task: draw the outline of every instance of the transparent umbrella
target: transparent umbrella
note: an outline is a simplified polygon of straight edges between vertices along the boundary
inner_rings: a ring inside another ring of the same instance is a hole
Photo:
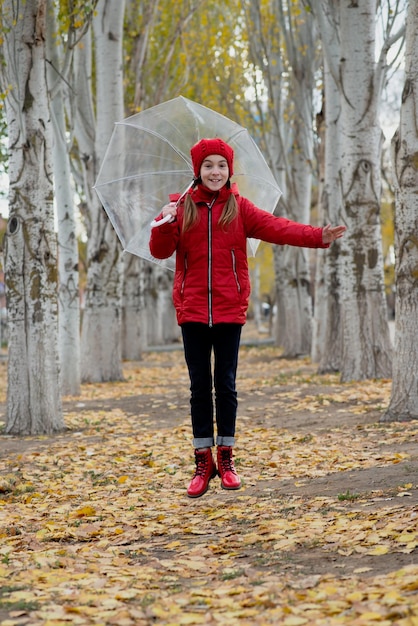
[[[234,150],[234,175],[231,181],[237,183],[241,195],[246,197],[260,208],[272,213],[277,205],[281,192],[259,148],[245,128],[215,111],[181,96],[171,100],[145,110],[116,123],[97,179],[94,187],[125,251],[173,270],[175,266],[174,256],[162,261],[154,258],[149,251],[149,243],[151,224],[168,200],[169,194],[184,193],[190,186],[193,180],[193,171],[189,149],[202,138],[219,137],[228,143]],[[248,240],[248,255],[255,255],[259,242],[255,240]]]

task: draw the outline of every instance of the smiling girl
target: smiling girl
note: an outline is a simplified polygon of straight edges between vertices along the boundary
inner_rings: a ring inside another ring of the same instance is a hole
[[[173,300],[183,339],[184,351],[190,379],[192,428],[195,453],[195,472],[187,490],[188,497],[199,497],[207,491],[210,481],[219,473],[222,489],[239,490],[241,482],[234,465],[233,456],[237,410],[236,376],[242,325],[245,324],[250,294],[250,285],[247,255],[247,238],[253,238],[279,245],[289,245],[313,248],[326,248],[346,231],[344,226],[317,228],[272,215],[238,194],[237,186],[229,181],[233,174],[234,154],[233,148],[219,138],[201,139],[191,150],[194,178],[192,187],[183,197],[178,194],[170,196],[170,203],[164,207],[158,219],[171,215],[171,221],[151,230],[150,251],[155,258],[164,259],[176,252],[176,265],[173,289]],[[211,452],[216,442],[217,448],[216,463]],[[215,358],[212,374],[212,352]],[[215,439],[214,414],[217,430]]]

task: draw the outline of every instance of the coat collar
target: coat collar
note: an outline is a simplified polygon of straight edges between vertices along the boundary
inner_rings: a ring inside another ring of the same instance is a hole
[[[195,203],[203,203],[208,204],[212,202],[216,197],[216,201],[221,201],[219,202],[225,203],[228,199],[231,193],[238,195],[238,190],[237,186],[234,182],[229,189],[226,185],[220,191],[215,193],[203,185],[199,184],[193,189],[189,192],[191,196]]]

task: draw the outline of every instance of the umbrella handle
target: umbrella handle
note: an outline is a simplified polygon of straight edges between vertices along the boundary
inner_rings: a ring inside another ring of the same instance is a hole
[[[151,228],[157,227],[169,222],[173,221],[174,218],[173,217],[171,214],[167,214],[165,217],[160,220],[153,220],[151,223]]]

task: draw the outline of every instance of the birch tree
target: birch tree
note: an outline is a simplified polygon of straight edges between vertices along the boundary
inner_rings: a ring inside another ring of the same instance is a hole
[[[381,178],[380,172],[382,136],[378,116],[378,105],[381,94],[383,65],[375,66],[375,36],[376,4],[374,0],[351,6],[341,1],[340,29],[342,61],[340,65],[341,77],[341,131],[341,190],[343,201],[342,221],[347,225],[347,235],[341,243],[341,253],[344,261],[341,265],[341,321],[343,336],[342,362],[341,366],[342,380],[359,380],[365,378],[390,377],[392,353],[388,326],[385,296],[380,224]]]
[[[6,108],[9,142],[9,217],[5,241],[5,267],[8,314],[8,380],[6,433],[21,435],[51,433],[63,429],[64,425],[60,397],[58,339],[57,250],[54,228],[52,166],[51,160],[52,144],[50,111],[46,75],[45,52],[47,0],[28,0],[24,3],[13,0],[4,0],[1,7],[4,66],[2,76],[3,88],[6,92]]]
[[[339,222],[342,211],[342,200],[340,190],[341,126],[341,105],[338,84],[334,74],[340,60],[339,29],[339,12],[334,4],[328,8],[333,12],[329,15],[322,11],[316,12],[322,39],[322,47],[326,51],[323,55],[323,95],[322,110],[319,122],[322,146],[319,168],[323,173],[323,179],[320,178],[319,210],[321,222],[335,224]],[[341,240],[335,240],[327,254],[318,254],[315,281],[315,302],[312,347],[312,359],[319,363],[319,373],[340,371],[342,348],[340,326],[340,290],[339,267]]]
[[[291,121],[290,128],[291,145],[288,157],[290,169],[287,177],[290,182],[286,189],[286,217],[302,223],[311,223],[311,198],[313,179],[314,145],[313,116],[313,100],[315,85],[315,75],[318,65],[316,45],[317,38],[316,27],[311,14],[295,9],[291,4],[280,1],[277,5],[278,18],[282,33],[289,68],[288,117]],[[285,356],[293,356],[310,353],[312,336],[312,301],[310,271],[310,256],[308,250],[302,248],[288,247],[275,247],[277,298],[282,304],[279,310],[284,317],[278,340],[283,347]]]
[[[400,123],[392,141],[392,156],[396,196],[395,235],[396,260],[395,271],[396,297],[395,312],[395,346],[393,366],[393,377],[390,404],[381,421],[400,421],[418,419],[418,233],[418,70],[417,61],[418,39],[418,5],[410,1],[406,24],[405,81],[402,96]]]
[[[72,24],[65,34],[66,46],[66,56],[60,41],[55,2],[48,0],[48,14],[47,49],[48,55],[47,72],[51,103],[51,116],[53,127],[53,156],[55,200],[58,226],[59,330],[59,345],[61,376],[61,395],[78,395],[80,391],[80,317],[79,294],[78,250],[76,233],[75,196],[71,178],[71,168],[67,135],[65,104],[65,90],[68,80],[68,68],[75,36],[75,29]],[[74,12],[67,17],[73,22]]]
[[[341,350],[341,376],[343,381],[391,376],[392,353],[387,318],[384,284],[380,221],[381,176],[380,169],[382,135],[379,123],[379,104],[387,69],[387,51],[399,35],[386,31],[386,38],[377,63],[375,59],[376,49],[376,4],[373,0],[351,3],[342,0],[337,4],[328,0],[312,4],[319,17],[319,24],[323,43],[330,40],[328,28],[338,29],[333,42],[339,47],[338,54],[329,54],[329,47],[323,46],[330,69],[339,90],[341,110],[340,131],[341,144],[339,170],[339,192],[341,196],[341,214],[339,220],[346,224],[347,232],[340,244],[339,280],[341,284],[340,313],[341,341],[333,346],[327,341],[328,349]]]
[[[81,100],[76,102],[76,135],[78,139],[81,159],[84,166],[84,186],[88,209],[88,258],[87,282],[81,341],[81,381],[92,382],[123,379],[121,361],[121,300],[123,273],[121,258],[121,247],[109,220],[103,210],[97,196],[91,191],[112,132],[114,123],[123,117],[123,68],[122,47],[124,0],[117,3],[107,0],[101,0],[97,6],[97,13],[93,20],[95,64],[95,76],[96,116],[93,115],[91,60],[87,53],[91,53],[90,41],[84,42],[83,49],[78,51],[76,62],[75,79],[77,94],[83,94]]]
[[[247,26],[253,34],[249,43],[252,64],[262,70],[268,105],[263,107],[262,103],[265,93],[255,90],[264,143],[268,150],[270,163],[283,192],[283,199],[278,212],[294,220],[305,223],[310,223],[311,194],[313,178],[314,143],[313,122],[313,96],[315,85],[315,73],[318,63],[315,27],[311,14],[301,9],[301,4],[278,0],[264,4],[256,0],[245,2]],[[309,353],[311,348],[312,322],[312,302],[308,252],[302,249],[276,247],[274,251],[275,260],[277,317],[276,330],[276,342],[284,348],[284,354],[290,356]]]

